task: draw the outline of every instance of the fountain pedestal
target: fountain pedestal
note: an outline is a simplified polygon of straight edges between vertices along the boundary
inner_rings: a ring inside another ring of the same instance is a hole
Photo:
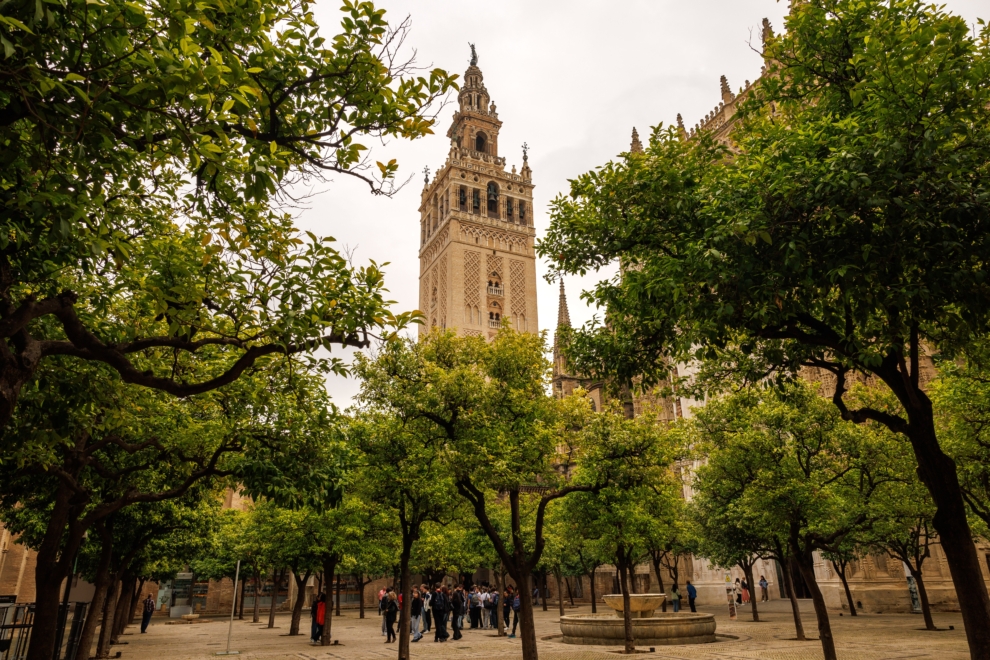
[[[634,640],[637,645],[650,646],[709,643],[715,641],[715,620],[712,614],[685,612],[656,612],[665,601],[665,594],[630,594],[630,609]],[[611,614],[567,615],[559,618],[564,643],[588,645],[614,645],[624,643],[623,599],[621,595],[605,595],[602,600],[615,611]]]

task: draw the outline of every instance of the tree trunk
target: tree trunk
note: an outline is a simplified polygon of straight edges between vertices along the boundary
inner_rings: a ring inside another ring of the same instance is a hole
[[[240,588],[239,600],[238,613],[238,619],[243,621],[244,617],[244,602],[246,594],[245,584],[246,578],[241,581]]]
[[[617,567],[619,571],[620,581],[620,586],[623,599],[623,620],[625,645],[624,649],[627,654],[635,653],[635,646],[632,627],[632,617],[630,609],[631,605],[628,575],[629,571],[629,567],[625,554],[625,548],[620,544],[617,554]]]
[[[757,600],[754,595],[753,566],[752,562],[746,561],[748,562],[739,563],[745,574],[749,590],[750,600],[750,604],[752,608],[752,617],[754,622],[760,622],[757,605]]]
[[[101,659],[109,658],[111,642],[111,636],[116,608],[120,592],[120,581],[116,575],[113,575],[108,597],[104,605],[104,614],[97,646],[97,651],[96,658]]]
[[[47,525],[46,532],[38,548],[35,572],[35,617],[26,660],[51,660],[54,654],[61,599],[61,586],[72,567],[69,563],[76,554],[82,542],[83,530],[70,527],[70,501],[71,493],[66,486],[60,484],[55,496],[55,502]]]
[[[520,639],[522,647],[522,660],[538,660],[537,642],[535,633],[534,608],[532,593],[531,573],[523,565],[522,570],[516,570],[517,575],[512,575],[516,582],[520,601]]]
[[[272,574],[273,582],[273,586],[269,612],[269,618],[267,627],[270,629],[274,628],[275,614],[277,603],[277,599],[279,587],[284,576],[284,569],[277,571],[273,569]]]
[[[849,608],[851,616],[859,616],[847,581],[846,574],[845,563],[839,563],[831,561],[833,568],[839,576],[842,583]]]
[[[798,555],[798,548],[794,547],[799,569],[811,593],[816,615],[820,640],[822,645],[824,660],[838,660],[826,605],[814,572],[813,556],[811,551],[803,552]]]
[[[101,534],[104,538],[94,583],[95,589],[94,595],[89,608],[77,649],[75,660],[89,660],[98,623],[102,615],[110,583],[110,565],[112,557],[112,545],[108,536]]]
[[[541,571],[539,575],[540,578],[542,607],[543,611],[548,611],[548,596],[547,573],[546,571]]]
[[[651,557],[658,583],[658,593],[665,593],[665,587],[661,572],[661,565],[662,567],[661,559],[651,553]],[[665,597],[661,605],[661,611],[666,612],[667,601]]]
[[[807,640],[803,627],[799,606],[791,576],[791,568],[790,564],[795,560],[789,559],[781,572],[783,576],[784,584],[791,606],[795,627],[797,640],[802,641]]]
[[[591,607],[592,614],[597,613],[597,608],[596,579],[596,575],[597,567],[592,569],[590,576],[590,585]]]
[[[560,573],[555,573],[555,580],[556,580],[559,610],[559,615],[564,617],[565,613],[564,609],[563,592],[562,581]]]
[[[341,575],[338,573],[336,576],[335,601],[335,615],[340,618],[341,614]]]
[[[359,608],[359,619],[365,619],[365,593],[366,587],[371,581],[366,582],[362,573],[357,576],[360,589]]]
[[[302,610],[304,605],[305,597],[305,585],[311,575],[311,571],[307,570],[304,576],[301,580],[294,570],[293,577],[297,587],[297,597],[293,605],[289,635],[294,636],[299,634]]]
[[[915,580],[918,590],[921,603],[923,617],[925,622],[926,630],[938,630],[934,623],[927,594],[926,588],[923,581],[921,570],[916,570],[909,564],[910,571],[912,576]]]
[[[253,577],[253,581],[255,586],[254,592],[253,614],[252,623],[259,623],[260,619],[260,605],[262,586],[260,574],[256,572]]]
[[[147,578],[141,578],[137,583],[132,599],[132,604],[129,610],[128,615],[127,625],[132,625],[136,615],[136,609],[133,604],[141,601],[140,597]]]
[[[415,540],[415,532],[411,531],[403,541],[400,556],[400,592],[402,596],[398,626],[398,660],[409,660],[410,654],[411,608],[411,584],[409,572],[409,564],[412,546]],[[387,613],[382,615],[387,616]]]
[[[321,641],[321,646],[329,646],[331,639],[332,613],[333,615],[332,602],[332,579],[340,559],[336,556],[332,556],[324,559],[322,588],[326,598],[325,613],[325,619]]]
[[[119,644],[119,636],[123,633],[129,615],[128,608],[132,606],[133,588],[136,579],[129,575],[121,580],[121,591],[117,606],[114,615],[114,624],[111,634],[111,645]]]
[[[499,567],[493,571],[496,591],[499,599],[497,605],[493,609],[492,613],[496,618],[496,624],[497,634],[500,638],[506,635],[503,619],[503,598],[505,598],[504,579],[503,571]]]
[[[571,607],[574,608],[574,599],[573,592],[568,581],[564,580],[567,587],[567,592]]]
[[[937,438],[931,403],[920,387],[914,386],[910,397],[902,396],[905,386],[903,377],[900,373],[883,378],[898,396],[908,413],[909,425],[906,433],[912,444],[918,465],[918,475],[929,491],[937,507],[932,523],[939,536],[945,554],[959,602],[972,660],[990,660],[990,598],[983,577],[971,531],[954,461],[942,451]]]

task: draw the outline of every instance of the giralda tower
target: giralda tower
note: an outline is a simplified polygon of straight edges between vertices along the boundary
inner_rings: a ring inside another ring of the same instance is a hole
[[[525,147],[521,171],[506,172],[504,159],[498,152],[499,132],[502,124],[488,92],[472,45],[472,58],[458,98],[459,105],[447,134],[452,142],[446,162],[430,181],[428,174],[421,198],[420,309],[427,318],[421,334],[435,327],[453,329],[462,335],[493,336],[505,321],[520,331],[538,332],[532,195],[533,185]]]

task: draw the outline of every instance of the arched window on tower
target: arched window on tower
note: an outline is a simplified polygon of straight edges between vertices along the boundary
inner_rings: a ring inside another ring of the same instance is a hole
[[[489,182],[487,186],[487,204],[488,216],[494,218],[499,218],[499,190],[498,185],[494,182]]]
[[[482,132],[478,132],[476,135],[476,140],[475,147],[476,151],[483,153],[487,153],[487,140],[486,135]]]

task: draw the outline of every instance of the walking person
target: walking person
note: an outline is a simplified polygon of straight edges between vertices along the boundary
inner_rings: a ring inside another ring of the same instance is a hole
[[[733,594],[735,598],[737,605],[742,605],[742,591],[739,577],[735,581],[733,584]]]
[[[155,601],[151,595],[149,594],[143,602],[142,615],[142,621],[140,630],[142,634],[146,633],[148,627],[155,610]]]
[[[452,609],[451,615],[452,624],[453,640],[456,641],[462,638],[461,628],[466,604],[465,597],[461,586],[458,586],[451,597]]]
[[[750,593],[749,586],[746,580],[744,578],[741,584],[742,594],[742,604],[749,604],[750,598]]]
[[[688,598],[689,607],[691,612],[696,612],[696,606],[697,590],[689,579],[686,583],[686,587]]]
[[[414,588],[412,594],[410,620],[410,626],[411,642],[417,642],[424,636],[420,631],[420,627],[422,619],[423,609],[423,599],[418,588]]]
[[[396,638],[396,634],[394,629],[399,609],[398,601],[394,591],[389,591],[386,595],[386,601],[384,609],[387,629],[387,637],[386,644],[395,642]]]
[[[768,582],[765,577],[761,574],[759,582],[759,586],[761,591],[761,602],[765,602],[769,601],[768,586]]]
[[[519,613],[521,606],[521,600],[519,595],[517,592],[512,600],[512,606],[513,616],[512,631],[508,638],[516,638],[516,630],[519,618]]]
[[[426,584],[422,584],[420,588],[423,600],[423,633],[429,632],[432,628],[431,621],[432,616],[431,605],[432,595]]]
[[[681,595],[678,588],[677,584],[675,583],[672,588],[671,593],[671,597],[673,608],[673,612],[679,612]]]

